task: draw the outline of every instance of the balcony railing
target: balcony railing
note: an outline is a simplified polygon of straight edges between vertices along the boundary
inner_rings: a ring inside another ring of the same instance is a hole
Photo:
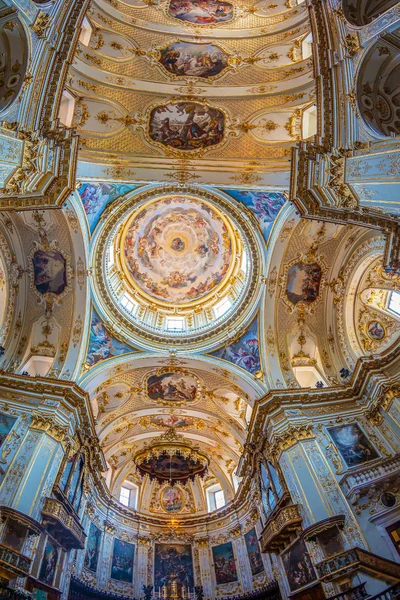
[[[342,552],[315,565],[319,577],[321,581],[326,582],[336,579],[350,572],[358,570],[366,571],[373,574],[375,577],[395,581],[400,579],[400,564],[366,551],[357,547],[352,549]]]
[[[63,545],[69,549],[75,548],[84,549],[86,535],[83,529],[77,519],[73,515],[68,513],[62,502],[53,498],[45,498],[44,506],[42,510],[43,522],[44,525],[56,539],[61,536],[63,541]]]
[[[0,543],[0,565],[2,569],[8,573],[11,579],[18,577],[24,577],[28,575],[30,570],[31,559],[25,556],[14,549]]]
[[[329,597],[327,600],[363,600],[369,597],[369,595],[365,588],[366,584],[365,582],[354,587],[349,590],[345,591],[339,593],[334,596]]]
[[[297,505],[290,505],[280,508],[269,517],[262,532],[260,540],[262,552],[276,552],[280,553],[295,537],[301,525],[302,519]]]
[[[380,593],[368,599],[371,600],[399,600],[400,596],[400,583],[396,583],[396,584],[387,589]]]

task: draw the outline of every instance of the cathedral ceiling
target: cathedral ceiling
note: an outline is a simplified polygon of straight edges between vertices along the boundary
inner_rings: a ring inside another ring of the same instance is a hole
[[[155,2],[129,4],[116,2],[93,2],[88,17],[86,38],[82,35],[68,79],[68,90],[76,100],[72,126],[80,133],[81,150],[77,176],[85,178],[154,180],[156,174],[159,181],[188,181],[203,183],[288,185],[290,148],[305,132],[304,110],[314,105],[314,87],[307,10],[304,4],[294,7],[288,2],[230,5],[206,9],[204,3],[179,0],[175,3]]]

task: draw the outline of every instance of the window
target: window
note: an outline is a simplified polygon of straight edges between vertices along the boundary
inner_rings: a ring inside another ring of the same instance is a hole
[[[227,312],[232,305],[232,303],[230,299],[229,298],[225,298],[214,307],[214,312],[217,319]]]
[[[211,512],[223,507],[226,503],[224,493],[220,485],[221,484],[214,484],[207,489],[206,492],[208,508],[208,511]]]
[[[214,496],[216,509],[218,509],[224,506],[225,504],[225,500],[223,491],[222,489],[215,492],[214,491]]]
[[[172,317],[170,317],[166,319],[166,328],[169,330],[178,330],[183,331],[184,329],[184,321],[182,318],[176,317],[178,318]]]
[[[123,487],[121,487],[120,494],[120,501],[123,505],[128,506],[129,506],[131,490],[127,488]]]
[[[397,315],[400,316],[400,293],[398,292],[393,291],[390,295],[388,307],[388,309]]]

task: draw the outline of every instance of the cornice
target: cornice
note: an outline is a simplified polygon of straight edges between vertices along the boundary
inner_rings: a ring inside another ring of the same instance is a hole
[[[238,475],[243,477],[244,475],[251,476],[256,466],[254,459],[256,452],[262,452],[268,442],[265,432],[268,424],[273,416],[284,409],[302,408],[306,406],[309,411],[315,410],[315,415],[322,406],[332,406],[332,414],[336,414],[335,407],[341,404],[341,413],[343,405],[348,405],[350,409],[356,407],[356,402],[361,400],[367,389],[378,373],[382,374],[389,366],[393,366],[400,359],[400,347],[397,343],[383,355],[363,357],[358,360],[351,381],[348,385],[318,389],[292,389],[271,391],[263,397],[256,401],[249,426],[249,431],[243,454],[239,462]],[[397,388],[393,377],[379,383],[389,402]],[[279,431],[288,431],[293,424],[284,414],[284,419],[279,424]],[[381,401],[386,405],[386,400]]]

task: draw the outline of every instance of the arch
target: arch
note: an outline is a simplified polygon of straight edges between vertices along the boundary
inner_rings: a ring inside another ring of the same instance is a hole
[[[400,134],[400,44],[394,35],[390,40],[382,38],[378,40],[367,53],[361,64],[357,79],[357,96],[359,104],[360,114],[365,123],[375,135],[392,137]]]
[[[28,39],[22,24],[14,13],[0,18],[0,113],[8,108],[16,99],[22,87],[27,68],[29,50]]]
[[[372,2],[369,0],[344,0],[343,5],[343,10],[346,20],[351,24],[358,27],[370,24],[374,20],[391,8],[397,4],[397,0],[381,0],[376,2]]]

